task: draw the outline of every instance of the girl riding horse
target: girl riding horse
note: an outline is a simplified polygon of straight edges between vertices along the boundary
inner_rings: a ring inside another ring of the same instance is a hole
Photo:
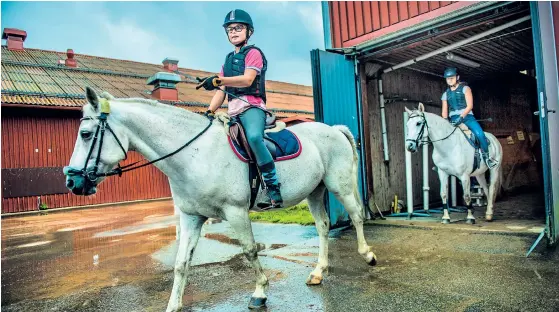
[[[442,117],[449,120],[452,125],[456,127],[463,123],[474,133],[479,143],[482,153],[482,157],[489,169],[493,168],[499,163],[489,156],[488,143],[484,132],[472,112],[473,106],[473,98],[471,89],[464,84],[459,82],[459,77],[456,68],[447,68],[444,73],[444,76],[449,87],[447,89],[442,96]]]
[[[252,19],[248,13],[239,9],[235,9],[227,14],[223,24],[230,43],[234,46],[234,50],[226,56],[225,62],[219,75],[205,78],[199,85],[207,90],[225,90],[228,94],[228,114],[232,117],[238,117],[244,129],[248,142],[253,153],[267,189],[270,202],[264,204],[271,208],[281,208],[283,203],[274,162],[271,154],[266,147],[264,141],[264,132],[266,121],[266,106],[265,75],[267,67],[267,61],[261,50],[253,45],[248,45],[248,41],[254,30]],[[212,99],[208,110],[204,114],[211,118],[216,110],[221,106],[225,99],[225,92],[217,92]]]

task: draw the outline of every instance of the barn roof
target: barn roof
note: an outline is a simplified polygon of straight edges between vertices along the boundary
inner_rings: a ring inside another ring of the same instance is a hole
[[[100,92],[106,91],[117,97],[134,97],[151,98],[152,87],[147,85],[148,78],[157,72],[164,71],[163,64],[153,64],[78,54],[73,57],[77,62],[77,68],[68,67],[63,64],[67,57],[66,52],[60,52],[26,48],[22,51],[8,50],[6,46],[1,47],[1,87],[2,91],[1,98],[2,105],[11,105],[37,107],[47,107],[63,109],[78,109],[85,104],[85,87],[88,86]],[[268,108],[282,118],[299,115],[309,118],[314,118],[313,108],[312,87],[268,80],[266,83]],[[214,93],[195,89],[195,83],[187,79],[187,83],[181,83],[177,85],[179,101],[170,102],[160,101],[165,103],[188,107],[189,110],[201,112],[206,110]],[[180,71],[194,77],[198,76],[202,77],[216,74],[203,71],[179,68]]]

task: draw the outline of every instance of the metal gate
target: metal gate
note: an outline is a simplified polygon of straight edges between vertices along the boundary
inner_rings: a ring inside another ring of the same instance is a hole
[[[315,49],[311,51],[312,74],[315,120],[321,122],[331,125],[340,124],[348,126],[354,137],[357,143],[360,162],[359,165],[359,191],[363,197],[363,182],[361,143],[362,134],[360,100],[358,89],[359,85],[356,73],[356,65],[353,58],[343,55]],[[342,226],[349,223],[349,217],[342,205],[332,194],[328,192],[326,200],[326,206],[330,219],[330,227],[333,228]]]

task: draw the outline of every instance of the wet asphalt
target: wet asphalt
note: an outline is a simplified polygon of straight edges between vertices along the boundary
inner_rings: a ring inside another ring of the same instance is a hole
[[[523,256],[537,235],[509,235],[420,227],[405,227],[377,224],[365,226],[365,236],[379,258],[377,267],[369,267],[357,252],[355,231],[351,228],[332,231],[329,240],[329,268],[322,285],[309,287],[304,283],[317,260],[318,240],[315,227],[253,223],[253,230],[260,249],[259,258],[270,281],[267,311],[559,311],[559,252],[539,246],[529,258]],[[173,280],[173,266],[176,243],[172,206],[168,201],[2,219],[2,311],[165,311]],[[184,297],[184,311],[246,311],[249,299],[254,289],[254,273],[243,256],[233,233],[227,222],[204,226]]]

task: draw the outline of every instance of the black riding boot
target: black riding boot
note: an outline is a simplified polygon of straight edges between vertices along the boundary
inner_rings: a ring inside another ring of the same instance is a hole
[[[274,162],[272,161],[259,167],[263,179],[266,186],[268,198],[270,199],[266,202],[258,203],[257,206],[262,209],[283,208],[283,200],[280,191],[280,185],[278,181]]]

